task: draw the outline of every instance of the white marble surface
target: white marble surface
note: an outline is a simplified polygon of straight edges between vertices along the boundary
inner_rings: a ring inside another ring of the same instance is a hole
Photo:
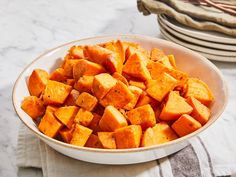
[[[160,37],[155,15],[146,17],[139,13],[136,7],[136,0],[89,0],[85,1],[79,0],[59,0],[55,1],[51,0],[29,1],[25,0],[0,0],[0,92],[0,177],[13,177],[17,176],[17,172],[15,156],[15,151],[17,143],[17,136],[19,121],[13,109],[11,101],[11,94],[13,85],[17,77],[24,67],[40,54],[46,50],[75,39],[105,34],[128,33],[133,33],[146,35]],[[236,63],[226,63],[214,62],[222,71],[229,86],[230,94],[229,104],[224,115],[232,117],[232,122],[228,123],[236,128],[236,123],[235,119],[236,115],[235,109],[236,103]]]

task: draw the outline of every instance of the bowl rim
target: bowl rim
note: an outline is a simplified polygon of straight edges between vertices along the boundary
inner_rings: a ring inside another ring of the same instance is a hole
[[[22,70],[14,84],[12,92],[12,103],[15,111],[18,117],[23,123],[29,129],[39,138],[44,140],[48,142],[49,141],[58,145],[58,146],[62,146],[66,148],[75,149],[83,151],[97,152],[102,153],[123,153],[138,152],[152,150],[174,145],[190,139],[194,137],[200,133],[204,131],[210,126],[218,119],[225,109],[228,102],[228,97],[229,93],[227,84],[222,74],[218,68],[211,62],[203,56],[189,49],[182,46],[166,40],[158,38],[137,34],[111,34],[107,35],[103,35],[91,37],[84,38],[72,41],[47,50],[37,57],[31,62]],[[16,90],[20,79],[27,69],[32,65],[39,60],[44,56],[58,49],[67,45],[86,40],[105,38],[109,37],[117,38],[122,37],[135,38],[145,40],[158,41],[174,46],[183,50],[190,52],[210,67],[216,72],[223,82],[223,86],[225,101],[222,107],[216,114],[214,117],[215,119],[209,124],[207,124],[202,127],[194,132],[187,135],[163,144],[154,145],[152,146],[135,148],[121,149],[104,149],[85,147],[78,146],[63,142],[49,137],[44,134],[38,130],[35,130],[28,125],[26,121],[22,118],[18,112],[18,109],[16,105]]]

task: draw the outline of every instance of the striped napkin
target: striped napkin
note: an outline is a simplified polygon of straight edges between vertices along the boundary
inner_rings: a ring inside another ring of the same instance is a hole
[[[30,177],[35,176],[42,177],[66,177],[64,176],[76,177],[133,177],[202,177],[226,176],[229,175],[236,174],[236,139],[235,126],[236,122],[233,117],[228,114],[220,118],[213,126],[191,141],[190,145],[178,152],[165,158],[145,163],[130,165],[116,165],[118,166],[94,164],[72,159],[57,152],[36,137],[23,125],[20,126],[18,141],[17,156],[17,162],[19,169],[19,176]]]

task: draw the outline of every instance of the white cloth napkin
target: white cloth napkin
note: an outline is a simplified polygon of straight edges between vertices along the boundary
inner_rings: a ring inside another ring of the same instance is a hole
[[[19,169],[19,176],[27,177],[28,176],[59,177],[63,177],[67,176],[74,177],[130,177],[171,177],[175,176],[179,177],[184,176],[188,176],[195,177],[199,176],[207,177],[231,175],[236,173],[236,132],[235,134],[236,121],[232,116],[228,115],[223,117],[205,132],[204,132],[198,137],[192,140],[190,145],[178,152],[165,158],[145,163],[130,165],[102,165],[89,163],[73,159],[58,153],[36,137],[23,125],[20,126],[17,153],[17,162]],[[36,174],[37,170],[40,172]],[[41,168],[42,172],[39,171]]]

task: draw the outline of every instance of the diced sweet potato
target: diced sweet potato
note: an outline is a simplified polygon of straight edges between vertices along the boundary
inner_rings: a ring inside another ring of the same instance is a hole
[[[51,111],[46,111],[45,115],[44,115],[39,124],[38,129],[43,133],[48,136],[52,138],[56,136],[59,131],[63,126],[63,124],[56,119],[56,118]]]
[[[100,104],[105,107],[109,105],[112,105],[119,109],[124,107],[126,105],[133,99],[133,95],[132,93],[125,84],[120,81],[117,81],[116,85],[110,89],[110,91],[100,100]]]
[[[192,117],[186,114],[183,115],[177,120],[172,124],[172,129],[181,137],[182,137],[191,133],[202,127],[200,123]]]
[[[203,125],[207,122],[210,116],[210,109],[204,105],[199,101],[193,97],[189,97],[187,100],[188,103],[192,106],[193,110],[191,114],[192,118],[193,117]]]
[[[149,53],[144,49],[138,45],[136,46],[129,46],[126,51],[126,59],[127,61],[129,57],[135,54],[136,54],[140,55],[142,60],[145,64],[146,65],[148,63]]]
[[[127,121],[121,113],[113,106],[107,106],[105,109],[104,113],[99,123],[99,125],[103,132],[104,131],[113,131],[117,129],[128,125]]]
[[[59,104],[63,104],[70,93],[72,89],[72,87],[68,85],[55,81],[53,81],[49,80],[43,93],[43,100],[46,105],[53,104],[57,105]]]
[[[167,56],[173,68],[176,69],[177,68],[175,59],[174,55],[169,55]]]
[[[171,63],[168,57],[169,56],[165,56],[158,61],[158,62],[162,63],[162,64],[171,69],[173,69],[174,68]]]
[[[148,104],[150,104],[153,108],[157,107],[158,103],[156,100],[147,95],[148,94],[144,91],[143,91],[139,98],[138,103],[137,101],[136,107],[138,107]]]
[[[48,73],[45,71],[41,69],[35,69],[30,76],[28,82],[28,87],[29,91],[32,96],[36,96],[39,97],[40,95],[44,90],[48,81],[49,77]]]
[[[146,128],[154,126],[156,124],[156,120],[154,112],[152,108],[148,103],[147,105],[141,106],[137,108],[133,109],[128,112],[127,111],[128,120],[132,123],[130,124],[137,125],[141,125],[142,129],[146,129]]]
[[[154,80],[159,78],[161,74],[165,73],[164,72],[170,75],[175,78],[179,82],[178,85],[181,85],[185,84],[188,78],[188,74],[186,73],[175,69],[171,69],[167,67],[159,62],[152,62],[148,63],[147,67],[151,75],[152,79],[154,79]]]
[[[75,116],[77,113],[79,109],[78,107],[74,106],[68,106],[64,107],[61,107],[57,109],[54,113],[54,114],[57,118],[59,120],[70,129],[73,123]]]
[[[74,84],[74,88],[80,92],[85,92],[92,93],[92,88],[94,77],[95,76],[83,76],[81,77],[80,77],[78,81]]]
[[[66,79],[66,84],[72,86],[74,86],[75,82],[75,79]]]
[[[91,134],[85,145],[85,147],[98,148],[103,148],[103,146],[97,135]]]
[[[143,90],[146,90],[146,86],[145,83],[140,81],[130,80],[129,83],[131,86],[135,86]]]
[[[49,79],[52,80],[60,82],[62,82],[66,81],[67,77],[65,76],[65,72],[63,68],[58,68],[54,70],[51,74]]]
[[[64,66],[63,65],[65,76],[72,78],[73,76],[73,68],[80,60],[75,59],[77,60],[68,59],[67,61],[66,59]]]
[[[96,106],[98,101],[97,98],[90,94],[86,92],[84,92],[80,94],[76,101],[76,104],[81,107],[89,111],[92,111],[95,107]]]
[[[114,132],[98,132],[98,137],[100,141],[101,142],[103,147],[107,149],[116,149],[116,143],[114,135]]]
[[[92,121],[94,116],[93,115],[91,112],[86,110],[82,108],[81,107],[75,117],[74,122],[77,123],[81,124],[82,125],[87,127],[88,126],[89,126]]]
[[[138,79],[140,79],[144,81],[150,79],[151,79],[150,73],[149,72],[146,66],[145,65],[145,64],[140,55],[136,54],[135,54],[131,56],[130,56],[126,62],[123,68],[123,72],[129,75]]]
[[[49,105],[46,107],[46,111],[48,111],[54,113],[59,107]]]
[[[99,122],[101,118],[101,116],[95,113],[93,113],[93,118],[88,127],[88,128],[92,129],[94,134],[95,134],[100,131],[101,131],[101,129],[99,125]]]
[[[152,128],[150,127],[146,129],[143,134],[141,141],[141,147],[143,147],[152,146],[157,144],[156,141],[154,132]]]
[[[154,132],[155,136],[155,142],[158,144],[163,144],[163,143],[171,141],[177,139],[178,137],[168,124],[165,122],[161,122],[157,124],[152,128]]]
[[[27,98],[26,96],[22,102],[21,107],[32,119],[35,119],[42,116],[45,112],[45,108],[42,101],[37,97],[35,96],[28,96]]]
[[[148,87],[146,91],[150,96],[160,102],[161,102],[166,95],[171,91],[174,89],[177,84],[178,81],[174,78],[168,74],[167,73],[163,73],[158,79],[154,80],[154,83],[148,85]]]
[[[150,59],[154,61],[157,61],[163,58],[164,56],[165,58],[165,53],[161,50],[158,48],[153,48],[151,51],[151,58]]]
[[[126,85],[128,86],[129,84],[127,80],[124,76],[117,72],[113,73],[112,77],[122,82]]]
[[[74,89],[70,92],[70,93],[66,100],[65,101],[64,105],[69,106],[74,106],[77,104],[75,103],[80,94],[80,92]]]
[[[203,104],[207,106],[209,106],[213,100],[214,99],[213,95],[211,91],[207,85],[207,84],[200,80],[196,78],[189,78],[187,82],[187,89],[185,95],[186,98],[192,96],[198,100]]]
[[[111,88],[115,86],[117,81],[109,74],[107,73],[101,73],[103,74],[99,74],[95,76],[93,82],[92,86],[92,90],[94,94],[98,99],[102,99],[110,90]]]
[[[141,91],[143,90],[135,86],[130,86],[128,87],[133,94],[134,95],[132,100],[126,105],[125,104],[124,109],[129,110],[133,109],[137,103],[138,100],[143,91]]]
[[[59,133],[62,138],[64,142],[69,143],[71,141],[72,135],[74,129],[73,128],[69,129],[65,127],[66,128],[61,129],[59,132]]]
[[[185,99],[176,93],[172,91],[171,93],[170,91],[167,101],[162,110],[159,118],[162,120],[175,120],[179,118],[182,114],[190,114],[193,110],[193,109],[185,100]]]
[[[115,136],[116,144],[118,149],[131,148],[138,148],[140,144],[142,132],[142,129],[140,125],[132,125],[128,126],[115,130]]]
[[[76,123],[75,128],[73,132],[72,138],[70,142],[70,144],[76,145],[79,146],[84,146],[92,133],[92,130],[88,128],[78,124],[77,125]]]
[[[70,48],[69,53],[71,58],[76,59],[80,59],[84,58],[83,47],[84,46],[74,46]]]

